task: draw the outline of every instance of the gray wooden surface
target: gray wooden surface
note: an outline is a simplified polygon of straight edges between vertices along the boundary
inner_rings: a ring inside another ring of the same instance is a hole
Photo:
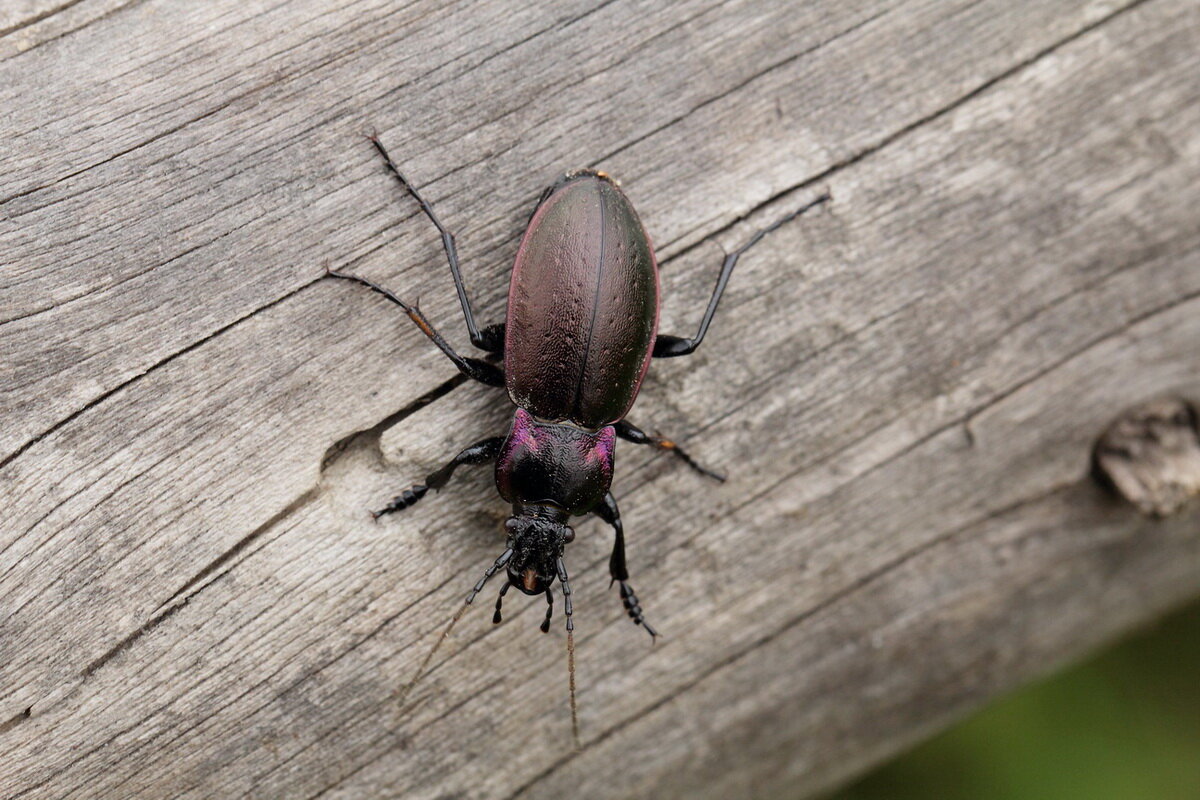
[[[1093,442],[1126,406],[1168,393],[1200,398],[1200,11],[1194,0],[973,0],[969,2],[559,2],[20,0],[0,12],[0,797],[800,798],[837,784],[1012,687],[1142,624],[1200,590],[1200,536],[1194,507],[1157,521],[1100,491],[1087,475]],[[615,490],[628,528],[633,582],[664,637],[655,647],[626,621],[606,575],[608,530],[588,521],[568,553],[575,581],[583,752],[571,752],[562,629],[540,636],[541,602],[511,601],[505,625],[493,629],[486,605],[466,618],[403,709],[392,698],[499,546],[503,508],[480,469],[405,514],[373,526],[365,512],[469,442],[506,425],[503,394],[466,384],[396,310],[355,287],[319,279],[327,266],[359,271],[415,298],[459,346],[467,343],[434,232],[391,182],[362,134],[375,128],[459,236],[469,287],[486,322],[498,320],[517,236],[539,189],[563,169],[592,164],[619,175],[661,250],[667,332],[694,326],[724,248],[828,188],[833,203],[779,231],[743,262],[707,342],[694,358],[655,364],[631,419],[676,436],[731,478],[719,486],[631,445],[620,449]]]

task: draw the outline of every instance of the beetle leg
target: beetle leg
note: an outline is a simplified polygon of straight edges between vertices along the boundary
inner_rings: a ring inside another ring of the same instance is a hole
[[[619,583],[620,595],[626,611],[635,624],[643,626],[654,639],[658,636],[657,631],[645,620],[644,615],[633,589],[627,581],[629,576],[626,565],[623,526],[617,504],[612,494],[608,491],[594,513],[613,527],[615,532],[614,548],[610,560],[610,574],[613,582]]]
[[[505,437],[490,437],[474,444],[463,450],[444,466],[427,476],[424,483],[415,484],[397,496],[382,509],[370,513],[376,521],[380,516],[398,511],[416,504],[430,489],[439,490],[444,487],[457,467],[463,464],[479,464],[495,459],[500,451]]]
[[[651,445],[657,449],[673,453],[692,469],[701,474],[721,482],[725,481],[725,476],[701,465],[682,449],[671,439],[647,434],[639,428],[626,420],[621,420],[615,424],[616,434],[622,439],[638,444]]]
[[[477,326],[470,301],[466,293],[460,269],[454,234],[448,231],[437,217],[432,207],[400,171],[392,160],[377,136],[371,135],[370,140],[384,160],[388,169],[414,199],[439,232],[449,264],[472,344],[479,348],[489,352],[499,352],[503,345],[503,337],[497,338],[487,335],[496,325],[481,331]]]
[[[656,337],[653,352],[653,357],[663,358],[687,355],[695,351],[703,340],[732,273],[740,256],[755,245],[768,234],[814,207],[832,199],[827,192],[759,231],[745,244],[725,257],[717,282],[696,334],[691,339],[662,334]]]
[[[540,630],[544,633],[548,633],[553,612],[553,592],[549,587],[545,593],[547,601],[547,608],[545,617],[540,626]]]
[[[507,579],[501,588],[497,597],[493,619],[493,624],[499,624],[502,620],[502,616],[501,614],[503,599],[511,585],[511,584]]]
[[[460,356],[431,324],[417,306],[407,304],[392,292],[384,287],[358,275],[331,270],[327,270],[328,276],[357,282],[380,294],[400,307],[427,337],[456,365],[461,372],[471,378],[491,386],[505,386],[504,371],[500,366],[478,359]]]
[[[482,348],[490,353],[497,355],[502,355],[504,348],[506,328],[506,324],[502,322],[487,326],[480,333],[480,337],[483,342]]]

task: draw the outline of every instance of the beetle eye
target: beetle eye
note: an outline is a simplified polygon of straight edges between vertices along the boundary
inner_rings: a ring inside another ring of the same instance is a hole
[[[564,543],[569,543],[574,541],[575,537],[575,533],[572,527],[565,527],[566,532],[563,539]]]

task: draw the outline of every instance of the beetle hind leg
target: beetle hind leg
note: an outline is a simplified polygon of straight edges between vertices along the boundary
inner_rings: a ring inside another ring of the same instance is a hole
[[[720,301],[725,291],[730,277],[740,257],[770,233],[813,208],[830,200],[832,195],[826,192],[759,231],[747,242],[725,257],[714,289],[695,335],[690,338],[659,334],[654,344],[652,354],[656,358],[678,357],[690,354],[698,348],[705,336]]]
[[[416,304],[410,305],[386,288],[370,280],[354,274],[327,269],[326,276],[356,282],[383,296],[393,303],[399,306],[420,330],[428,338],[455,364],[462,373],[473,379],[485,384],[498,387],[506,385],[502,367],[484,360],[460,356],[431,324]],[[500,326],[492,326],[486,330],[494,335],[494,331]]]
[[[435,213],[431,205],[420,194],[415,187],[400,171],[377,136],[372,134],[369,139],[385,162],[388,170],[418,204],[422,211],[438,230],[451,271],[456,290],[472,344],[484,351],[498,353],[503,349],[502,324],[479,329],[475,320],[472,306],[466,292],[460,269],[455,237],[442,223]],[[500,336],[496,335],[496,328],[501,328]]]

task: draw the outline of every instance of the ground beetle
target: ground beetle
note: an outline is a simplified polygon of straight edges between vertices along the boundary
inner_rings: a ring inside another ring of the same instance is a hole
[[[416,504],[430,488],[441,490],[459,465],[495,462],[496,487],[514,511],[506,523],[506,549],[486,571],[419,668],[410,689],[453,626],[491,577],[503,569],[507,575],[496,604],[494,622],[499,622],[502,598],[511,585],[528,595],[545,594],[548,606],[541,630],[548,631],[553,607],[552,582],[560,581],[566,618],[573,732],[579,742],[574,687],[572,598],[563,547],[575,537],[568,518],[593,513],[615,529],[615,542],[608,568],[629,616],[654,637],[657,631],[646,621],[626,570],[623,525],[610,489],[616,437],[670,451],[696,471],[722,481],[723,477],[699,465],[671,440],[648,434],[624,419],[636,397],[651,359],[689,355],[701,344],[738,258],[769,232],[829,198],[826,193],[764,229],[726,257],[696,334],[691,339],[657,333],[660,277],[651,243],[631,204],[612,177],[591,169],[566,173],[542,193],[520,243],[511,275],[506,322],[479,329],[463,284],[454,237],[394,163],[376,136],[370,139],[388,167],[440,233],[472,344],[503,363],[459,356],[418,309],[366,278],[330,270],[330,276],[356,281],[399,305],[420,329],[465,375],[488,385],[505,387],[516,409],[509,433],[477,442],[371,515],[375,518]]]

